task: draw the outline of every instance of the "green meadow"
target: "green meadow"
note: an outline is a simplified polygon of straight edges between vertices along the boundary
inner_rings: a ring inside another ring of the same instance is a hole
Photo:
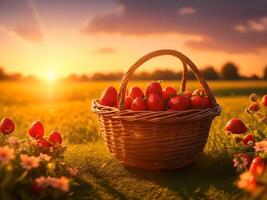
[[[173,171],[166,171],[154,172],[122,167],[107,150],[98,129],[96,115],[90,111],[91,100],[99,97],[104,87],[111,85],[119,89],[119,82],[112,82],[48,83],[0,82],[0,117],[8,116],[14,120],[17,126],[14,135],[21,138],[28,137],[26,130],[32,121],[41,120],[44,124],[47,136],[54,128],[62,132],[64,143],[68,148],[64,154],[66,163],[72,166],[78,166],[79,175],[82,179],[80,186],[81,190],[80,195],[75,199],[202,199],[239,199],[242,194],[235,186],[236,174],[231,165],[231,143],[223,127],[229,118],[237,116],[248,120],[243,112],[248,104],[248,95],[253,92],[262,95],[267,93],[267,81],[212,81],[208,82],[218,102],[222,107],[222,114],[213,121],[207,145],[194,165],[190,167]],[[199,82],[188,82],[187,89],[194,89],[199,87]],[[135,85],[145,87],[146,82],[130,82],[128,86]],[[179,87],[179,82],[166,82],[161,84]]]

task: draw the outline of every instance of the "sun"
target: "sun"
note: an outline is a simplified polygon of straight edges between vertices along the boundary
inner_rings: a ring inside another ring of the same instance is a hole
[[[54,82],[56,79],[57,81],[58,75],[56,72],[57,71],[52,70],[48,70],[44,75],[44,77],[43,77],[45,81],[50,82]]]

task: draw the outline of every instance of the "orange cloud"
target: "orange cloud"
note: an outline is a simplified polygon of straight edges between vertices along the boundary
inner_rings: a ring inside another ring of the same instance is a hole
[[[43,42],[44,39],[43,36],[42,32],[34,27],[18,26],[20,27],[17,27],[13,30],[14,32],[15,33],[20,37],[28,41],[38,43]]]
[[[183,7],[179,9],[178,12],[179,15],[190,15],[195,13],[196,11],[194,8],[190,7]]]
[[[200,36],[206,39],[199,41],[189,41],[184,43],[189,47],[199,50],[208,50],[232,53],[258,52],[262,49],[267,48],[267,19],[264,17],[267,16],[267,1],[255,0],[252,4],[251,0],[244,0],[241,5],[239,2],[230,0],[222,1],[204,0],[200,3],[192,0],[184,1],[169,0],[163,3],[161,0],[156,0],[152,3],[149,1],[138,1],[120,0],[119,2],[122,8],[120,14],[111,12],[105,15],[96,15],[87,23],[82,32],[88,34],[101,33],[114,34],[118,33],[126,35],[137,35],[142,36],[156,34],[169,34],[169,33]]]
[[[111,54],[116,53],[116,49],[109,47],[103,47],[105,48],[101,48],[94,51],[93,53],[98,54]]]

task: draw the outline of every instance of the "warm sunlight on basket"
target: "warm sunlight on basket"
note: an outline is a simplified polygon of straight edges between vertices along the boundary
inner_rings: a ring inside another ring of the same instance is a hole
[[[180,52],[173,50],[160,50],[148,54],[141,58],[133,65],[132,65],[124,75],[122,79],[118,97],[118,108],[100,105],[98,100],[92,101],[92,110],[98,115],[100,130],[104,137],[109,150],[123,165],[133,167],[151,170],[174,169],[185,167],[191,165],[196,159],[199,154],[203,149],[206,143],[213,118],[220,115],[220,107],[217,103],[208,85],[196,66],[192,62],[192,61]],[[164,55],[170,55],[180,59],[184,66],[184,72],[180,90],[185,92],[187,70],[187,66],[190,67],[195,74],[204,89],[210,100],[212,107],[203,110],[197,109],[193,109],[182,111],[133,111],[124,109],[124,100],[128,82],[134,71],[144,63],[152,58]]]

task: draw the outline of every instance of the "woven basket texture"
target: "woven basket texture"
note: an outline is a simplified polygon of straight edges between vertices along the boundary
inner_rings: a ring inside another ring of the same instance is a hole
[[[207,141],[212,121],[216,116],[220,115],[221,108],[217,103],[211,91],[204,78],[194,63],[187,57],[176,50],[160,50],[149,53],[138,60],[127,70],[122,79],[118,97],[118,108],[100,105],[98,100],[92,100],[92,111],[97,114],[99,121],[99,128],[101,133],[110,152],[125,166],[145,169],[150,170],[161,170],[182,168],[190,165],[194,162],[199,154],[203,149]],[[180,59],[183,65],[184,70],[180,87],[180,91],[185,91],[186,86],[187,68],[189,66],[196,76],[210,100],[212,107],[204,109],[191,109],[184,111],[134,111],[124,109],[124,102],[128,81],[137,68],[152,58],[165,55],[170,55]]]

